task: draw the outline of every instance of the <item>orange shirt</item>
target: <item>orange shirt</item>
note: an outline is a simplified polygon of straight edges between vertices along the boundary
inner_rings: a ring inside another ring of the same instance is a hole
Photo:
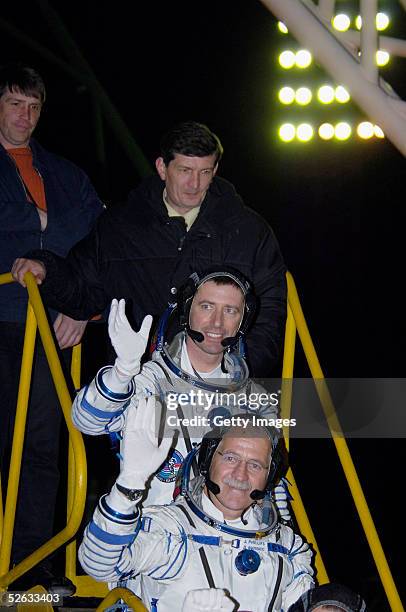
[[[30,193],[27,193],[28,200],[33,202],[37,207],[44,211],[47,210],[44,186],[42,178],[38,173],[33,166],[33,159],[31,149],[27,147],[19,147],[21,148],[8,149],[8,152],[11,156],[16,164],[22,178]]]

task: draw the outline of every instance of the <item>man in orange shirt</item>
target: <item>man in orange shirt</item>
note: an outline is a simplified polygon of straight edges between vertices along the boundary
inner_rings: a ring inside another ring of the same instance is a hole
[[[85,173],[75,165],[47,151],[31,137],[37,125],[45,99],[45,87],[41,76],[31,68],[17,64],[0,67],[0,273],[9,272],[16,257],[32,248],[49,249],[64,257],[71,247],[89,232],[103,207],[93,187]],[[37,343],[33,369],[33,376],[24,447],[11,562],[18,563],[53,536],[53,519],[59,476],[57,464],[61,411],[42,346]],[[4,487],[10,456],[19,378],[19,364],[21,360],[28,292],[16,283],[0,287],[0,380],[2,399],[0,410],[0,464]],[[77,321],[63,314],[50,311],[56,338],[67,362],[70,354],[69,348],[80,342],[88,321]],[[48,573],[48,566],[44,563],[41,568],[26,578],[27,585],[21,579],[18,589],[53,578]]]

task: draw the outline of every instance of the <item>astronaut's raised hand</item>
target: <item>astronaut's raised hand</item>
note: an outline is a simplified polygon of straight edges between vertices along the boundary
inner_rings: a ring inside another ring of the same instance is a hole
[[[235,602],[227,595],[223,589],[211,588],[207,588],[203,589],[196,589],[188,592],[183,603],[182,612],[204,612],[208,611],[213,612],[233,612],[236,606]]]
[[[127,412],[120,452],[122,457],[121,470],[116,482],[124,487],[132,489],[144,489],[146,481],[154,474],[168,456],[175,430],[167,430],[159,446],[157,433],[155,427],[155,398],[151,397],[141,398],[137,408],[131,407]]]
[[[139,373],[140,369],[140,361],[145,352],[147,345],[152,322],[152,316],[148,315],[145,317],[138,332],[134,331],[129,323],[125,313],[125,300],[112,299],[108,323],[108,330],[111,341],[117,355],[114,366],[113,371],[108,371],[104,377],[106,385],[113,390],[121,390],[119,385],[127,384],[131,378]]]

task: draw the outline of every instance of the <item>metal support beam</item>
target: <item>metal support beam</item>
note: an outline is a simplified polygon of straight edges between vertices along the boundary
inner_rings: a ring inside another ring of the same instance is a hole
[[[335,0],[320,0],[319,3],[319,8],[320,14],[326,21],[330,21],[334,15],[335,7]]]
[[[365,72],[367,79],[373,83],[378,83],[378,69],[376,61],[376,53],[378,49],[378,37],[376,28],[377,0],[361,0],[360,5],[362,22],[361,37],[361,64]]]
[[[388,85],[391,96],[382,89],[382,80],[377,83],[372,83],[367,77],[363,68],[357,60],[356,56],[342,45],[323,22],[322,18],[316,18],[317,8],[314,4],[307,0],[305,4],[299,0],[260,0],[277,18],[285,23],[289,30],[301,43],[311,50],[320,65],[340,83],[347,88],[355,102],[359,105],[372,121],[380,126],[389,140],[395,145],[402,154],[406,156],[406,117],[403,113],[406,104],[400,100]]]

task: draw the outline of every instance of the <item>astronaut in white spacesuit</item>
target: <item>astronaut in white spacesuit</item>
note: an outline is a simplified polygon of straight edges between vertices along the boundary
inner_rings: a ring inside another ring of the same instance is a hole
[[[301,595],[314,586],[311,564],[312,553],[308,545],[288,527],[279,522],[275,509],[267,494],[273,486],[281,465],[280,439],[275,429],[256,425],[252,416],[248,425],[213,430],[204,436],[202,443],[189,453],[182,467],[180,493],[171,505],[145,507],[141,515],[140,504],[149,476],[157,470],[168,453],[174,432],[168,432],[158,446],[153,417],[153,398],[140,400],[137,410],[129,411],[123,437],[121,471],[110,493],[102,497],[86,530],[79,552],[79,558],[84,570],[98,580],[114,580],[141,575],[141,599],[151,612],[163,612],[207,610],[228,611],[238,609],[247,612],[286,611]],[[191,466],[197,462],[197,475],[191,478]],[[208,597],[212,602],[211,608],[207,605]]]
[[[248,369],[242,353],[243,338],[255,314],[256,301],[249,282],[236,270],[220,268],[209,271],[201,276],[193,274],[178,292],[175,303],[170,305],[159,323],[155,350],[151,360],[139,367],[146,348],[152,317],[146,317],[138,333],[132,329],[125,315],[125,300],[113,300],[109,318],[109,334],[117,356],[114,365],[102,368],[88,387],[83,388],[74,401],[72,417],[77,428],[87,434],[94,435],[119,432],[123,429],[127,415],[145,397],[154,396],[163,436],[166,427],[179,429],[179,435],[160,468],[148,481],[144,497],[144,505],[169,503],[172,499],[177,475],[185,457],[213,425],[221,425],[228,419],[254,414],[265,419],[271,426],[278,418],[278,398],[276,393],[266,394],[264,389],[249,379]],[[278,486],[273,494],[283,518],[289,518],[284,484]],[[174,319],[182,329],[169,344],[164,340]]]

